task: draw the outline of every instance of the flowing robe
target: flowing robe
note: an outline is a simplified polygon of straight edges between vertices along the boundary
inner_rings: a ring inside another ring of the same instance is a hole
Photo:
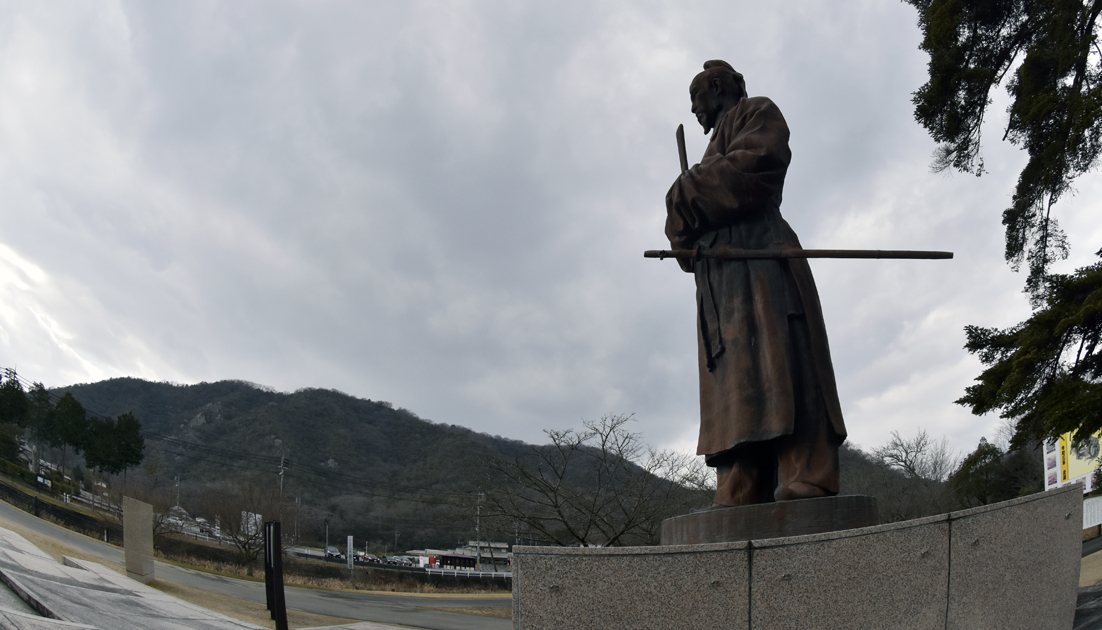
[[[793,433],[796,422],[815,421],[797,417],[797,409],[822,408],[840,439],[846,435],[817,291],[807,259],[720,260],[678,260],[685,271],[696,274],[701,422],[697,453],[712,456],[748,442],[764,441]],[[783,184],[791,157],[788,126],[776,105],[766,97],[744,98],[718,122],[702,160],[674,183],[666,197],[668,215],[665,232],[675,250],[726,244],[747,250],[801,247],[796,235],[779,213]],[[806,326],[808,343],[794,343],[791,326]],[[811,365],[812,382],[798,378],[799,362]],[[796,405],[797,396],[822,397],[819,405]]]

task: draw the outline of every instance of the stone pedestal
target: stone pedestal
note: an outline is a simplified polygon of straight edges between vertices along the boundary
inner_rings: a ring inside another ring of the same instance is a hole
[[[514,628],[518,630],[562,630],[600,628],[604,630],[682,630],[810,628],[890,628],[931,629],[1015,628],[1067,630],[1074,619],[1081,555],[1082,487],[1073,486],[978,508],[910,521],[826,533],[725,543],[616,548],[515,547],[513,575]]]
[[[152,505],[128,497],[123,497],[123,518],[125,565],[128,577],[146,584],[154,580],[153,532]]]
[[[664,520],[661,526],[661,545],[676,545],[718,543],[800,536],[879,525],[879,519],[875,497],[846,495],[706,510]]]

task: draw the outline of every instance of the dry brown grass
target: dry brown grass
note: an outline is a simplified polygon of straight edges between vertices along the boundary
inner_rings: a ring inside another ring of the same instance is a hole
[[[163,580],[157,579],[149,585],[169,595],[170,595],[239,620],[274,629],[274,624],[264,604],[240,599]],[[355,620],[316,614],[291,609],[287,609],[288,625],[293,628],[300,627],[314,627],[358,623]]]
[[[511,597],[511,593],[487,588],[459,587],[442,587],[432,584],[423,583],[411,578],[404,578],[400,580],[386,579],[357,575],[354,589],[348,580],[331,578],[314,578],[302,576],[285,576],[285,582],[292,585],[331,590],[366,592],[449,596],[460,595],[468,596],[473,595],[492,597]]]
[[[473,595],[504,597],[511,597],[511,593],[499,589],[451,586],[445,587],[420,582],[412,578],[392,579],[381,579],[376,574],[357,571],[356,576],[355,588],[345,579],[309,577],[285,572],[284,579],[285,585],[340,591],[433,595],[449,596],[461,594],[466,596]],[[263,581],[263,575],[249,576],[245,567],[229,563],[216,562],[190,557],[168,557],[158,553],[158,559],[180,566],[223,576],[256,581]]]
[[[183,567],[218,575],[259,582],[263,582],[263,574],[257,575],[255,571],[253,575],[248,575],[246,568],[236,564],[217,562],[189,557],[168,556],[159,551],[154,551],[157,560]]]

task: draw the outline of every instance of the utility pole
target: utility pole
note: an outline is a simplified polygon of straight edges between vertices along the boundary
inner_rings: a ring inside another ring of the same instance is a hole
[[[354,540],[352,535],[349,535],[346,542],[347,566],[350,572],[350,584],[353,590],[355,588],[354,573]]]
[[[279,467],[279,498],[278,509],[280,520],[282,520],[282,510],[283,488],[285,465],[285,450],[281,456]]]
[[[175,475],[174,479],[175,481],[176,498],[175,502],[175,506],[179,507],[180,503],[179,496],[179,475]]]
[[[324,557],[327,562],[328,559],[329,537],[329,522],[326,518],[324,522],[325,524],[325,544]]]
[[[476,508],[476,570],[481,572],[481,547],[480,524],[480,515],[481,503],[485,493],[479,491]]]
[[[294,527],[294,539],[296,546],[299,538],[298,520],[297,520],[300,509],[300,496],[296,496],[296,500],[295,501],[296,505]]]
[[[279,499],[282,503],[283,493],[283,486],[285,466],[285,454],[281,456],[281,460],[279,466]]]

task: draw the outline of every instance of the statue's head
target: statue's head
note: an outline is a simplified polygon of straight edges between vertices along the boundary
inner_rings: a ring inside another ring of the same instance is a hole
[[[690,86],[690,94],[693,112],[704,129],[705,134],[710,132],[724,113],[733,107],[746,95],[745,82],[742,75],[726,62],[721,60],[712,60],[704,63],[704,71],[695,76]]]

